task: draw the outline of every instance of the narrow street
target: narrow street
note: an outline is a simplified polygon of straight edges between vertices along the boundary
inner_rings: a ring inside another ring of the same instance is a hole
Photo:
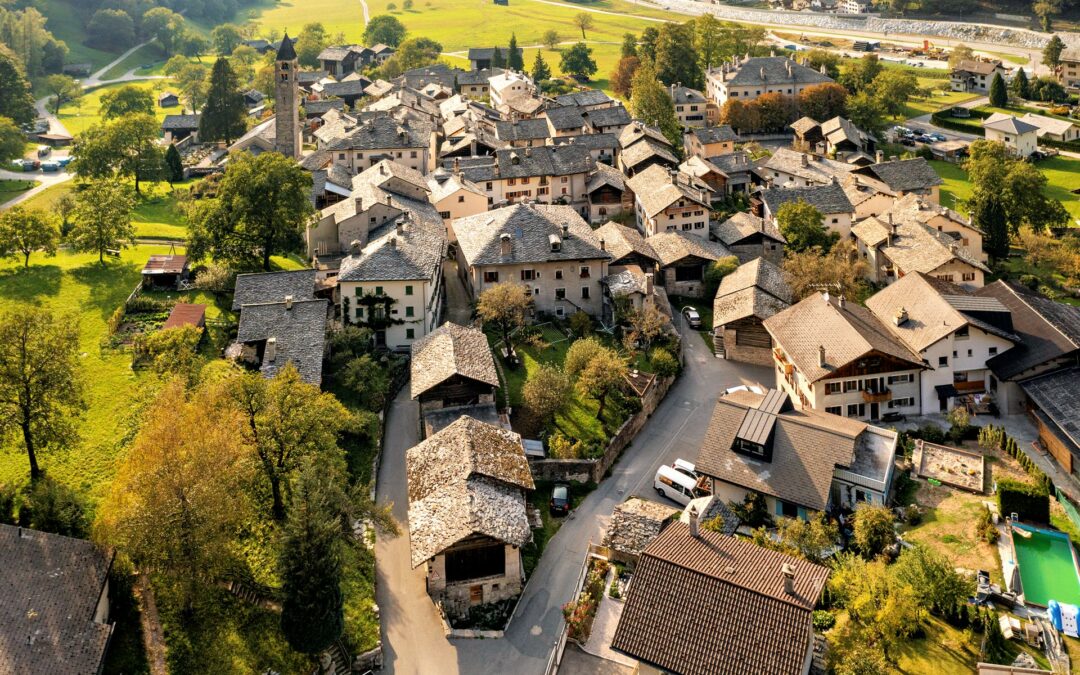
[[[505,637],[497,640],[447,640],[425,590],[422,572],[410,570],[404,452],[418,441],[417,405],[408,399],[407,387],[396,399],[387,418],[385,445],[377,488],[379,503],[394,503],[393,513],[402,528],[402,535],[391,541],[381,537],[377,545],[377,598],[382,614],[386,671],[414,675],[434,673],[542,673],[563,625],[561,606],[572,598],[580,563],[590,542],[599,542],[614,507],[633,494],[657,500],[651,484],[657,468],[679,457],[695,461],[711,415],[713,401],[724,389],[740,384],[773,384],[771,368],[738,364],[716,359],[699,335],[683,328],[681,316],[676,319],[685,333],[686,369],[643,430],[612,469],[610,476],[577,508],[551,540],[520,601]]]

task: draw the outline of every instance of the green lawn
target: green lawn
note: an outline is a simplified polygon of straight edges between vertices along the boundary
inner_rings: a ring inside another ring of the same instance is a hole
[[[1080,160],[1060,156],[1036,162],[1036,166],[1048,177],[1047,195],[1060,201],[1074,218],[1080,219],[1080,195],[1072,191],[1080,187]],[[967,179],[966,173],[959,165],[935,160],[930,162],[945,182],[941,189],[941,203],[945,206],[965,211],[960,202],[971,197],[971,186]]]
[[[178,114],[182,112],[182,107],[161,108],[156,105],[157,93],[174,88],[170,81],[166,80],[155,81],[108,85],[86,92],[79,102],[62,106],[59,118],[72,135],[76,135],[90,127],[101,122],[101,98],[103,94],[123,86],[135,86],[149,90],[153,93],[155,101],[155,116],[162,121],[167,114]]]
[[[45,27],[52,32],[56,38],[64,40],[70,51],[66,63],[91,63],[95,71],[112,61],[125,50],[120,50],[114,53],[91,48],[84,45],[86,23],[90,19],[83,7],[87,4],[81,0],[38,0],[34,4],[48,19]]]
[[[923,98],[912,98],[904,106],[903,118],[908,119],[934,113],[944,109],[950,108],[979,97],[965,92],[954,92],[949,90],[949,84],[947,80],[925,78],[919,77],[919,87],[928,88],[932,91],[931,97]]]
[[[164,51],[155,42],[139,48],[125,59],[104,73],[101,79],[106,80],[120,78],[128,72],[146,64],[159,63],[164,64]],[[147,74],[140,69],[139,75]]]
[[[133,214],[136,237],[144,239],[161,239],[181,241],[186,238],[187,230],[184,218],[177,208],[176,199],[173,189],[165,183],[156,185],[154,190],[140,198]],[[72,192],[76,188],[72,182],[64,182],[39,193],[25,202],[26,207],[49,209],[63,196]],[[175,189],[189,188],[195,181],[176,183]]]
[[[37,180],[0,180],[0,205],[35,187],[39,184]]]

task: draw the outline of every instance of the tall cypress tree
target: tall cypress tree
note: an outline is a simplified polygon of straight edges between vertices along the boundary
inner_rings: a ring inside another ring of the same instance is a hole
[[[1031,98],[1030,82],[1023,68],[1019,68],[1016,74],[1010,84],[1011,93],[1018,98],[1026,100]]]
[[[504,58],[500,49],[496,46],[494,49],[491,61],[491,68],[502,68],[505,66],[505,62]]]
[[[516,37],[516,34],[512,34],[509,45],[509,51],[507,59],[508,67],[512,70],[519,72],[524,70],[523,54],[518,49]]]
[[[551,71],[544,60],[540,51],[538,51],[533,65],[532,78],[538,85],[542,80],[547,80],[551,78]]]
[[[165,174],[170,184],[184,180],[183,179],[184,170],[181,157],[174,144],[170,144],[165,154],[164,160],[165,162]]]
[[[1008,96],[1005,84],[1000,72],[994,75],[989,91],[989,100],[991,105],[995,107],[1005,107],[1008,103]]]
[[[999,195],[989,194],[980,190],[969,200],[968,205],[973,223],[985,233],[984,246],[985,251],[996,260],[1004,259],[1009,254],[1009,238],[1007,217]]]
[[[317,654],[333,644],[343,633],[343,595],[340,588],[342,572],[341,550],[343,533],[340,510],[335,508],[336,495],[341,492],[333,483],[334,471],[326,471],[322,463],[315,459],[309,463],[297,478],[287,523],[284,529],[282,547],[279,563],[283,596],[281,620],[282,630],[291,647],[300,653]]]
[[[238,77],[232,69],[227,59],[219,58],[215,63],[211,72],[207,101],[201,114],[199,129],[200,141],[224,141],[227,145],[246,131],[246,120],[247,112]]]

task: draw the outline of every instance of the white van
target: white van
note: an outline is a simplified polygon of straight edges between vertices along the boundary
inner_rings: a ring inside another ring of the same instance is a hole
[[[706,492],[697,488],[697,480],[688,475],[685,471],[663,464],[657,471],[654,480],[654,487],[661,497],[666,497],[685,506],[694,498],[706,496]]]

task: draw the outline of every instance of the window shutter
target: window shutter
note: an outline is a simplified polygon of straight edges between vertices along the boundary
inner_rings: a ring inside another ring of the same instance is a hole
[[[523,282],[525,279],[525,272],[526,271],[522,270],[520,272],[520,278]]]

